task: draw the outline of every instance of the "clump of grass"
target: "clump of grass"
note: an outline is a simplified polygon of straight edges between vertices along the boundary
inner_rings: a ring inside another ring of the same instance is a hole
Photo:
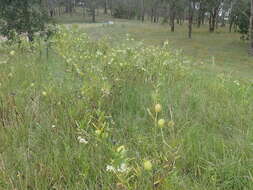
[[[253,87],[249,82],[235,80],[227,75],[209,76],[186,64],[180,53],[171,50],[167,42],[161,47],[145,47],[141,44],[131,45],[133,39],[129,38],[118,47],[112,47],[105,41],[94,41],[77,29],[62,29],[51,39],[52,45],[49,56],[43,51],[44,47],[42,41],[36,41],[21,50],[15,46],[9,46],[5,49],[6,63],[0,65],[0,144],[0,188],[5,189],[184,189],[221,189],[225,190],[252,189],[252,179],[253,167],[251,159],[253,155],[252,145]]]

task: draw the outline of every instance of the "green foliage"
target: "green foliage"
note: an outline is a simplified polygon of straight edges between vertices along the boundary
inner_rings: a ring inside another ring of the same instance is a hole
[[[245,9],[243,11],[239,12],[237,19],[237,21],[236,21],[239,28],[239,32],[243,35],[243,39],[245,39],[245,35],[246,35],[246,39],[249,39],[249,31],[250,15],[250,2],[249,2],[245,4]]]
[[[250,14],[250,6],[251,2],[248,0],[239,0],[234,2],[233,7],[231,14],[232,19],[235,19],[235,24],[238,26],[239,30],[239,31],[242,35],[241,39],[249,39],[249,32]]]
[[[208,76],[186,63],[190,62],[177,51],[173,51],[167,42],[161,47],[147,47],[140,43],[135,44],[129,37],[119,45],[112,48],[105,40],[94,41],[75,27],[70,29],[60,29],[51,40],[52,46],[51,53],[46,57],[46,44],[43,39],[36,39],[31,43],[24,44],[25,49],[20,50],[18,45],[7,46],[0,48],[0,52],[4,55],[5,62],[0,64],[0,161],[0,189],[140,189],[211,190],[215,189],[226,190],[253,189],[252,180],[253,166],[251,160],[252,156],[253,122],[253,84],[246,81],[236,81],[229,75]],[[161,105],[160,109],[155,108],[157,104]],[[165,125],[161,124],[161,119],[165,121]]]
[[[133,8],[134,6],[134,2],[128,2],[124,1],[116,0],[113,5],[112,14],[114,18],[121,18],[128,19],[132,19],[137,15],[137,11],[138,10],[135,10],[139,8]]]
[[[1,33],[11,39],[14,35],[14,33],[20,34],[23,33],[27,33],[30,40],[32,40],[33,36],[34,33],[40,31],[44,29],[44,25],[47,20],[47,13],[43,8],[40,0],[13,0],[11,1],[7,0],[3,0],[1,1],[0,10],[0,16],[2,20],[2,22],[0,22],[0,33]]]

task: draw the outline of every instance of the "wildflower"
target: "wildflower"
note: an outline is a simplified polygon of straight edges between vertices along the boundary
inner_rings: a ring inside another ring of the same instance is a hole
[[[102,136],[103,138],[107,138],[108,137],[108,133],[104,132],[106,133],[103,133]]]
[[[123,173],[127,172],[129,169],[125,163],[122,163],[118,169],[117,167],[117,171]]]
[[[168,43],[170,42],[166,41],[164,42],[164,46],[166,46],[170,44]]]
[[[106,166],[106,171],[113,172],[115,172],[115,168],[113,166],[109,165]]]
[[[117,149],[117,152],[122,154],[123,156],[126,152],[125,146],[121,145],[123,146],[119,146]]]
[[[120,166],[115,168],[115,167],[111,165],[107,165],[106,167],[106,171],[113,172],[117,172],[124,173],[128,171],[129,169],[125,163],[121,163]]]
[[[144,169],[148,171],[152,170],[152,165],[151,161],[147,160],[145,161],[144,161],[143,165]]]
[[[173,120],[172,120],[168,122],[168,127],[174,127],[175,124]]]
[[[238,86],[240,86],[240,85],[239,81],[235,80],[236,81],[232,81]]]
[[[53,125],[50,127],[54,128],[57,126]]]
[[[83,138],[79,136],[77,139],[78,139],[79,143],[84,144],[88,144],[88,141],[87,141]]]
[[[102,88],[101,90],[103,94],[103,96],[109,96],[110,94],[110,89],[106,88]]]
[[[47,96],[47,92],[45,91],[43,91],[42,94],[43,96]]]
[[[98,130],[95,130],[95,134],[98,136],[100,136],[102,132],[100,129],[96,129]]]
[[[13,49],[10,53],[11,56],[14,56],[15,55],[15,51]]]
[[[68,63],[69,63],[73,60],[70,58],[65,61]]]
[[[155,112],[157,113],[161,112],[162,108],[162,106],[160,104],[156,104],[155,107]]]
[[[165,124],[165,120],[164,119],[160,119],[158,122],[158,126],[162,128],[162,126],[163,128]]]

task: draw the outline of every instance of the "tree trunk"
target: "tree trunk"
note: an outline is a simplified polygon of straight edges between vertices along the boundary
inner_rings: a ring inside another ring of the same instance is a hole
[[[152,7],[151,12],[151,22],[153,22],[154,13],[154,9]]]
[[[170,6],[170,18],[171,32],[174,32],[175,30],[175,18],[176,14],[175,9],[175,3],[174,0]]]
[[[65,11],[66,13],[70,13],[72,16],[72,2],[70,0],[66,0],[65,5],[66,3]]]
[[[200,5],[198,13],[197,23],[197,27],[200,28],[201,24],[203,12],[202,14],[203,10],[202,12],[202,4],[200,1]]]
[[[171,18],[171,32],[174,32],[175,30],[175,23],[174,12]]]
[[[189,30],[188,31],[188,36],[190,40],[192,37],[192,28],[193,16],[193,12],[194,2],[191,1],[193,0],[189,0],[189,19],[188,17],[189,21],[188,26]]]
[[[107,14],[107,4],[108,4],[107,0],[104,0],[104,14]]]
[[[142,6],[141,17],[141,21],[144,22],[145,16],[145,11],[144,0],[142,0]]]
[[[216,20],[216,14],[213,12],[212,11],[210,15],[209,26],[209,30],[210,32],[214,32],[215,28]]]
[[[92,15],[92,22],[95,23],[96,21],[95,17],[96,19],[96,11],[95,7],[92,7],[92,11],[91,9]]]
[[[251,10],[250,25],[250,32],[249,30],[250,38],[250,54],[253,55],[253,0],[251,0]]]

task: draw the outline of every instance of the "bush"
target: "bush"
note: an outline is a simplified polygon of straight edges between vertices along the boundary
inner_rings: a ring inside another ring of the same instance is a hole
[[[27,33],[30,40],[34,39],[33,38],[33,34],[36,32],[41,31],[44,29],[44,24],[48,21],[48,17],[47,13],[43,8],[40,1],[38,0],[26,0],[22,1],[18,0],[14,0],[12,1],[5,1],[1,2],[0,9],[0,16],[3,20],[0,24],[0,33],[5,36],[6,36],[10,39],[14,37],[13,34],[16,33],[18,34]]]

